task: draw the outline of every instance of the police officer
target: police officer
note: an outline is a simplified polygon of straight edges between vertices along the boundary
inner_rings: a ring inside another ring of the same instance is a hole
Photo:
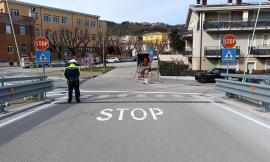
[[[77,66],[77,61],[74,59],[73,59],[69,61],[69,65],[65,70],[64,75],[67,80],[68,88],[68,103],[70,103],[72,102],[73,92],[73,88],[75,91],[75,96],[77,103],[80,103],[80,91],[79,84],[80,70]]]

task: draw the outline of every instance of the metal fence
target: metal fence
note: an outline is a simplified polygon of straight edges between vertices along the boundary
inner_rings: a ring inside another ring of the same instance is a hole
[[[227,80],[221,79],[216,79],[216,89],[222,91],[226,92],[226,96],[230,98],[235,97],[245,97],[259,101],[261,108],[263,112],[269,111],[270,107],[270,76],[262,75],[253,75],[233,74],[222,74],[222,76],[227,77]],[[242,81],[244,80],[245,82]]]
[[[1,111],[4,111],[3,107],[5,107],[3,105],[8,102],[25,98],[25,97],[36,96],[38,100],[43,100],[45,96],[45,92],[47,92],[53,90],[53,85],[52,81],[48,81],[46,80],[47,76],[39,76],[35,77],[21,77],[5,78],[1,78],[0,81],[1,85],[0,90],[0,103]]]

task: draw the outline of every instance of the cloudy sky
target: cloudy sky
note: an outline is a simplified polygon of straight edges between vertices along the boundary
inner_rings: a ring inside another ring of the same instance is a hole
[[[162,22],[174,25],[175,24],[180,24],[185,23],[187,12],[188,6],[191,4],[195,4],[197,0],[21,0],[21,1],[39,4],[49,6],[65,9],[93,14],[101,16],[101,19],[118,22],[126,21],[139,22]],[[208,4],[219,4],[227,2],[227,0],[208,0]],[[258,2],[261,0],[243,0],[243,2]]]

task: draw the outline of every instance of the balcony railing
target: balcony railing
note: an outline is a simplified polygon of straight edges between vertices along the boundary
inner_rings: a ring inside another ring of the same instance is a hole
[[[251,53],[250,51],[251,55],[260,56],[270,56],[270,46],[254,46],[252,47],[251,48]]]
[[[255,21],[228,21],[230,22],[222,21],[224,22],[216,21],[205,21],[204,24],[204,28],[205,30],[214,29],[219,30],[223,30],[228,29],[226,30],[236,29],[240,29],[240,30],[249,28],[253,28],[255,24]],[[261,28],[266,29],[270,28],[270,21],[258,21],[257,26],[257,28]]]
[[[190,48],[186,48],[183,53],[183,56],[192,56],[192,49]]]
[[[221,57],[221,47],[219,46],[209,46],[205,47],[204,52],[205,50],[205,57]],[[240,54],[240,48],[238,47],[236,47],[237,52],[237,56],[241,55]]]

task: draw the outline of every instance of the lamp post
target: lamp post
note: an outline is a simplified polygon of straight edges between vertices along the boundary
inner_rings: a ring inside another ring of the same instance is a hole
[[[21,69],[21,74],[23,74],[23,69],[21,61],[21,57],[19,51],[17,40],[14,28],[13,20],[12,19],[9,6],[8,1],[9,0],[6,0],[6,5],[9,17],[11,27],[13,35],[13,36],[15,43],[17,53],[18,57],[18,61]]]

